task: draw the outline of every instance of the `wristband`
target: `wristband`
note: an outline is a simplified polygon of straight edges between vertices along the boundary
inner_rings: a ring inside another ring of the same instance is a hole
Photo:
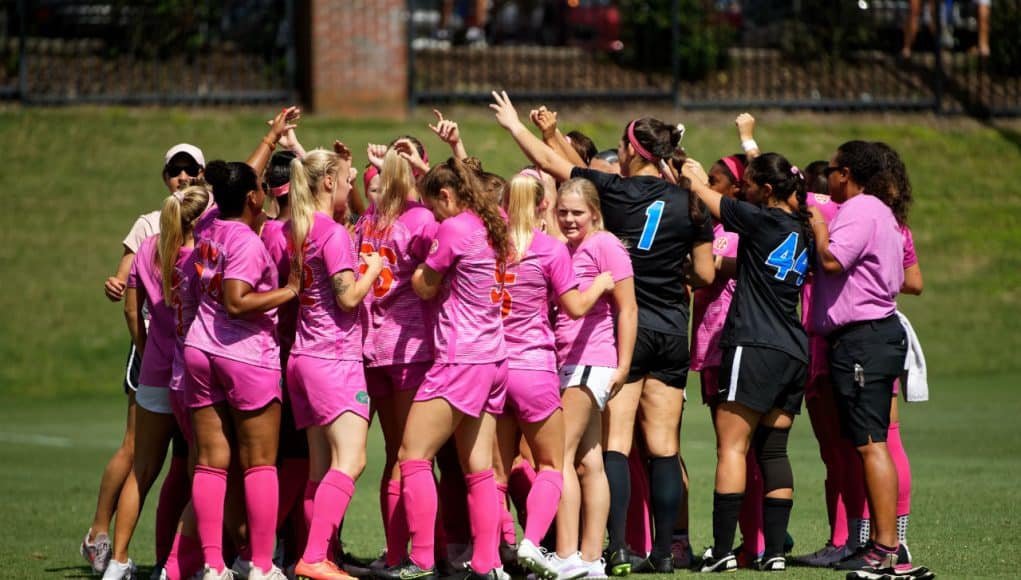
[[[744,151],[746,152],[759,149],[758,145],[754,139],[746,139],[742,141],[741,145]]]

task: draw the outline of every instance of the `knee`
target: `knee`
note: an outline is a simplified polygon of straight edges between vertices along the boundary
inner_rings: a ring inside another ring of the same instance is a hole
[[[356,456],[342,460],[338,466],[338,469],[350,476],[354,480],[358,479],[365,469],[366,463],[366,456],[363,451]],[[384,470],[384,473],[389,480],[389,470]]]
[[[756,456],[761,470],[764,488],[767,494],[775,490],[793,488],[793,476],[787,451],[787,447],[790,429],[779,429],[759,426],[756,431],[753,444]]]

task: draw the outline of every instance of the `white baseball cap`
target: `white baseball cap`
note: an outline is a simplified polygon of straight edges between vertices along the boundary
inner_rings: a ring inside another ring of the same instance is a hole
[[[201,150],[196,146],[186,143],[180,143],[170,148],[165,155],[164,165],[166,166],[171,160],[175,156],[182,153],[190,156],[199,165],[203,167],[205,166],[204,156]]]

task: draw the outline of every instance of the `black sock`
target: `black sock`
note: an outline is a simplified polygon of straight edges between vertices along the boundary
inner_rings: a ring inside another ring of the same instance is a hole
[[[626,546],[626,524],[631,491],[631,484],[628,457],[619,452],[609,451],[604,454],[604,469],[609,483],[610,499],[610,507],[607,525],[609,540],[608,550],[612,552]]]
[[[784,546],[793,500],[765,497],[763,504],[763,530],[765,542],[764,558],[784,555]]]
[[[713,557],[718,558],[732,553],[734,538],[744,493],[732,493],[726,494],[714,493],[713,512],[713,534],[714,538]]]
[[[675,455],[667,457],[652,457],[649,464],[650,482],[650,502],[654,520],[655,533],[652,554],[661,559],[671,554],[672,533],[677,519],[677,512],[683,497],[684,487],[679,458]]]

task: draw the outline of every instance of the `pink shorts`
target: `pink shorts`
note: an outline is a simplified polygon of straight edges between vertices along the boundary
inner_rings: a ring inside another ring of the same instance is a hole
[[[368,386],[367,392],[372,399],[390,396],[396,392],[417,389],[423,382],[426,374],[432,366],[432,361],[424,361],[420,362],[404,363],[374,367],[365,367],[365,379]]]
[[[509,368],[507,372],[505,414],[513,413],[518,420],[527,423],[537,423],[546,419],[561,407],[560,388],[560,382],[558,374],[552,371],[544,371]]]
[[[708,406],[713,402],[719,390],[720,367],[718,366],[703,368],[700,372],[702,403]]]
[[[467,415],[478,418],[484,412],[496,415],[502,414],[506,397],[507,369],[506,360],[500,362],[473,364],[459,364],[433,363],[415,396],[414,401],[425,401],[443,397],[451,406]]]
[[[171,388],[169,391],[169,398],[172,411],[178,426],[185,439],[189,444],[193,443],[193,432],[191,418],[185,397],[185,392],[181,390]]]
[[[292,354],[289,358],[286,372],[288,393],[296,429],[301,430],[311,426],[323,426],[329,424],[345,412],[351,412],[369,421],[369,398],[366,388],[364,368],[361,361],[336,360],[298,354]]]
[[[184,350],[184,357],[186,368],[185,383],[185,400],[189,408],[205,407],[226,401],[232,408],[245,411],[261,409],[273,401],[280,401],[282,397],[280,381],[281,374],[279,370],[260,367],[209,354],[194,347],[186,346]]]

